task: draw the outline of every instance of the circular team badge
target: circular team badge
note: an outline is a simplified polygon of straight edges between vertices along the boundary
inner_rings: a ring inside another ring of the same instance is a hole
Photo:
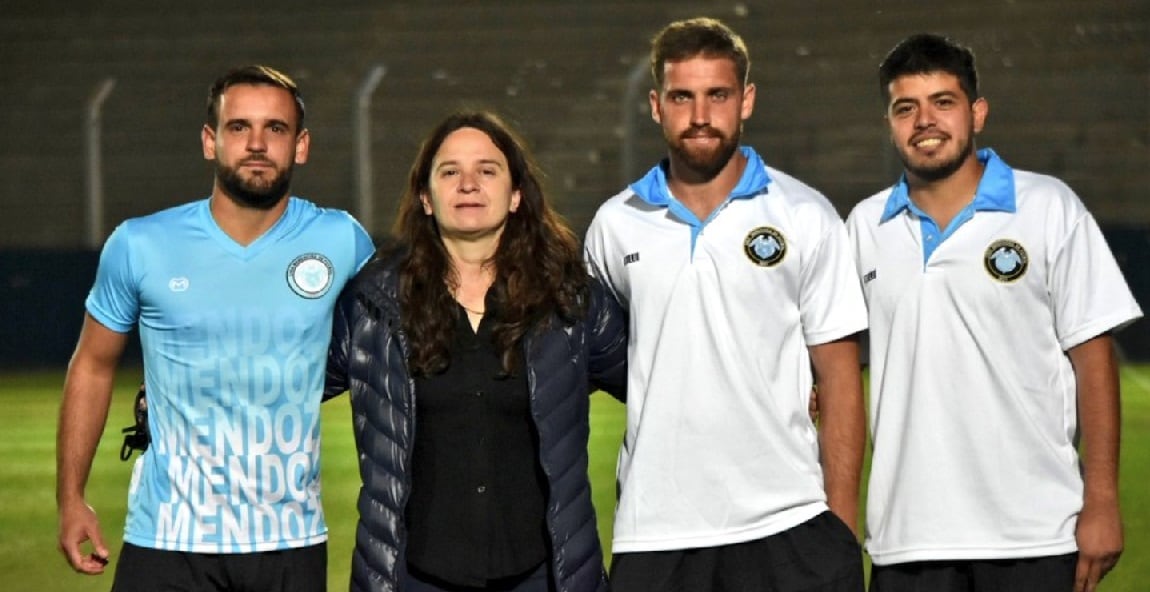
[[[296,257],[287,268],[287,281],[292,290],[301,297],[311,299],[320,298],[329,291],[333,281],[334,269],[330,260],[320,253],[308,253]]]
[[[1006,283],[1014,282],[1024,275],[1028,268],[1028,256],[1024,247],[1019,243],[1012,240],[1003,239],[992,242],[984,253],[984,266],[988,273],[996,280]]]
[[[786,238],[777,229],[770,227],[759,227],[751,231],[744,240],[744,251],[747,257],[755,264],[764,267],[772,267],[780,263],[785,257],[787,250]]]

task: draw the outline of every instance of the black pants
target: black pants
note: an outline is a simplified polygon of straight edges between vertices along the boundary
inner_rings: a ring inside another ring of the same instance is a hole
[[[616,592],[864,592],[864,583],[861,547],[848,527],[831,512],[824,513],[789,530],[754,541],[706,548],[653,552],[621,553],[613,556],[611,571],[611,588]]]
[[[218,554],[193,553],[152,549],[125,543],[117,561],[112,592],[324,592],[326,588],[327,543],[303,548],[254,553]]]
[[[939,561],[914,562],[872,567],[870,592],[1069,592],[1073,589],[1077,560],[1077,552],[1067,555],[1005,560]]]
[[[440,581],[433,577],[423,574],[413,573],[409,566],[400,589],[406,592],[550,592],[554,590],[551,582],[549,561],[544,561],[540,566],[526,574],[505,578],[490,582],[488,586],[478,587],[459,586]]]

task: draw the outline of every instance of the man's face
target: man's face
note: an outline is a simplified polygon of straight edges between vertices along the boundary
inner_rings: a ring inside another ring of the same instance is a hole
[[[699,56],[684,60],[664,63],[664,83],[661,89],[650,91],[650,101],[653,119],[661,125],[673,162],[705,180],[713,178],[728,163],[738,147],[742,129],[742,122],[750,116],[753,109],[755,89],[753,85],[744,86],[738,76],[734,62],[726,58],[711,58]]]
[[[982,130],[988,110],[986,100],[980,98],[972,102],[962,89],[956,76],[943,72],[900,76],[889,83],[890,99],[886,114],[889,122],[892,142],[909,176],[928,182],[937,181],[948,177],[956,171],[974,154],[974,136]]]
[[[228,88],[220,98],[218,123],[215,129],[205,124],[202,134],[204,158],[215,161],[217,183],[223,191],[241,206],[269,210],[288,194],[293,165],[306,163],[310,137],[306,130],[299,130],[295,103],[288,90],[268,85],[237,84]]]

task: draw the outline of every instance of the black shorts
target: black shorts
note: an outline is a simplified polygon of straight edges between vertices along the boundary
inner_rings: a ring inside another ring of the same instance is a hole
[[[613,555],[610,575],[612,592],[760,592],[770,590],[816,592],[864,592],[864,580],[861,547],[851,531],[838,517],[828,511],[789,530],[754,541],[706,548],[651,552],[622,553]]]
[[[296,549],[253,553],[217,554],[194,553],[152,549],[124,543],[116,565],[112,592],[146,592],[169,591],[204,592],[323,592],[326,588],[327,543]]]
[[[1066,555],[1004,560],[930,561],[904,563],[881,566],[872,566],[870,592],[1069,592],[1073,590],[1077,561],[1077,552]]]

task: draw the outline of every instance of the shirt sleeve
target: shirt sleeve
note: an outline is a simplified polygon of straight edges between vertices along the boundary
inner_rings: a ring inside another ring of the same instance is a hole
[[[1055,255],[1049,276],[1050,290],[1055,316],[1055,326],[1061,347],[1068,350],[1104,332],[1115,330],[1141,317],[1142,311],[1135,300],[1101,231],[1091,214],[1083,213]]]
[[[106,242],[101,253],[94,284],[85,302],[86,310],[97,322],[114,331],[122,333],[129,332],[136,324],[139,314],[139,296],[138,283],[133,271],[129,224],[125,223],[116,228]]]
[[[608,263],[615,256],[611,251],[616,248],[609,244],[611,238],[608,227],[609,222],[606,221],[601,208],[589,226],[584,243],[584,258],[590,274],[598,280],[608,292],[626,311],[630,307],[629,289],[622,279],[617,282]]]
[[[359,222],[349,215],[354,230],[355,240],[355,271],[358,272],[371,258],[375,252],[375,246],[373,240]]]
[[[833,221],[824,227],[823,236],[801,271],[800,301],[800,312],[805,339],[808,345],[820,345],[867,329],[867,313],[857,273],[857,269],[844,224],[835,216]]]

